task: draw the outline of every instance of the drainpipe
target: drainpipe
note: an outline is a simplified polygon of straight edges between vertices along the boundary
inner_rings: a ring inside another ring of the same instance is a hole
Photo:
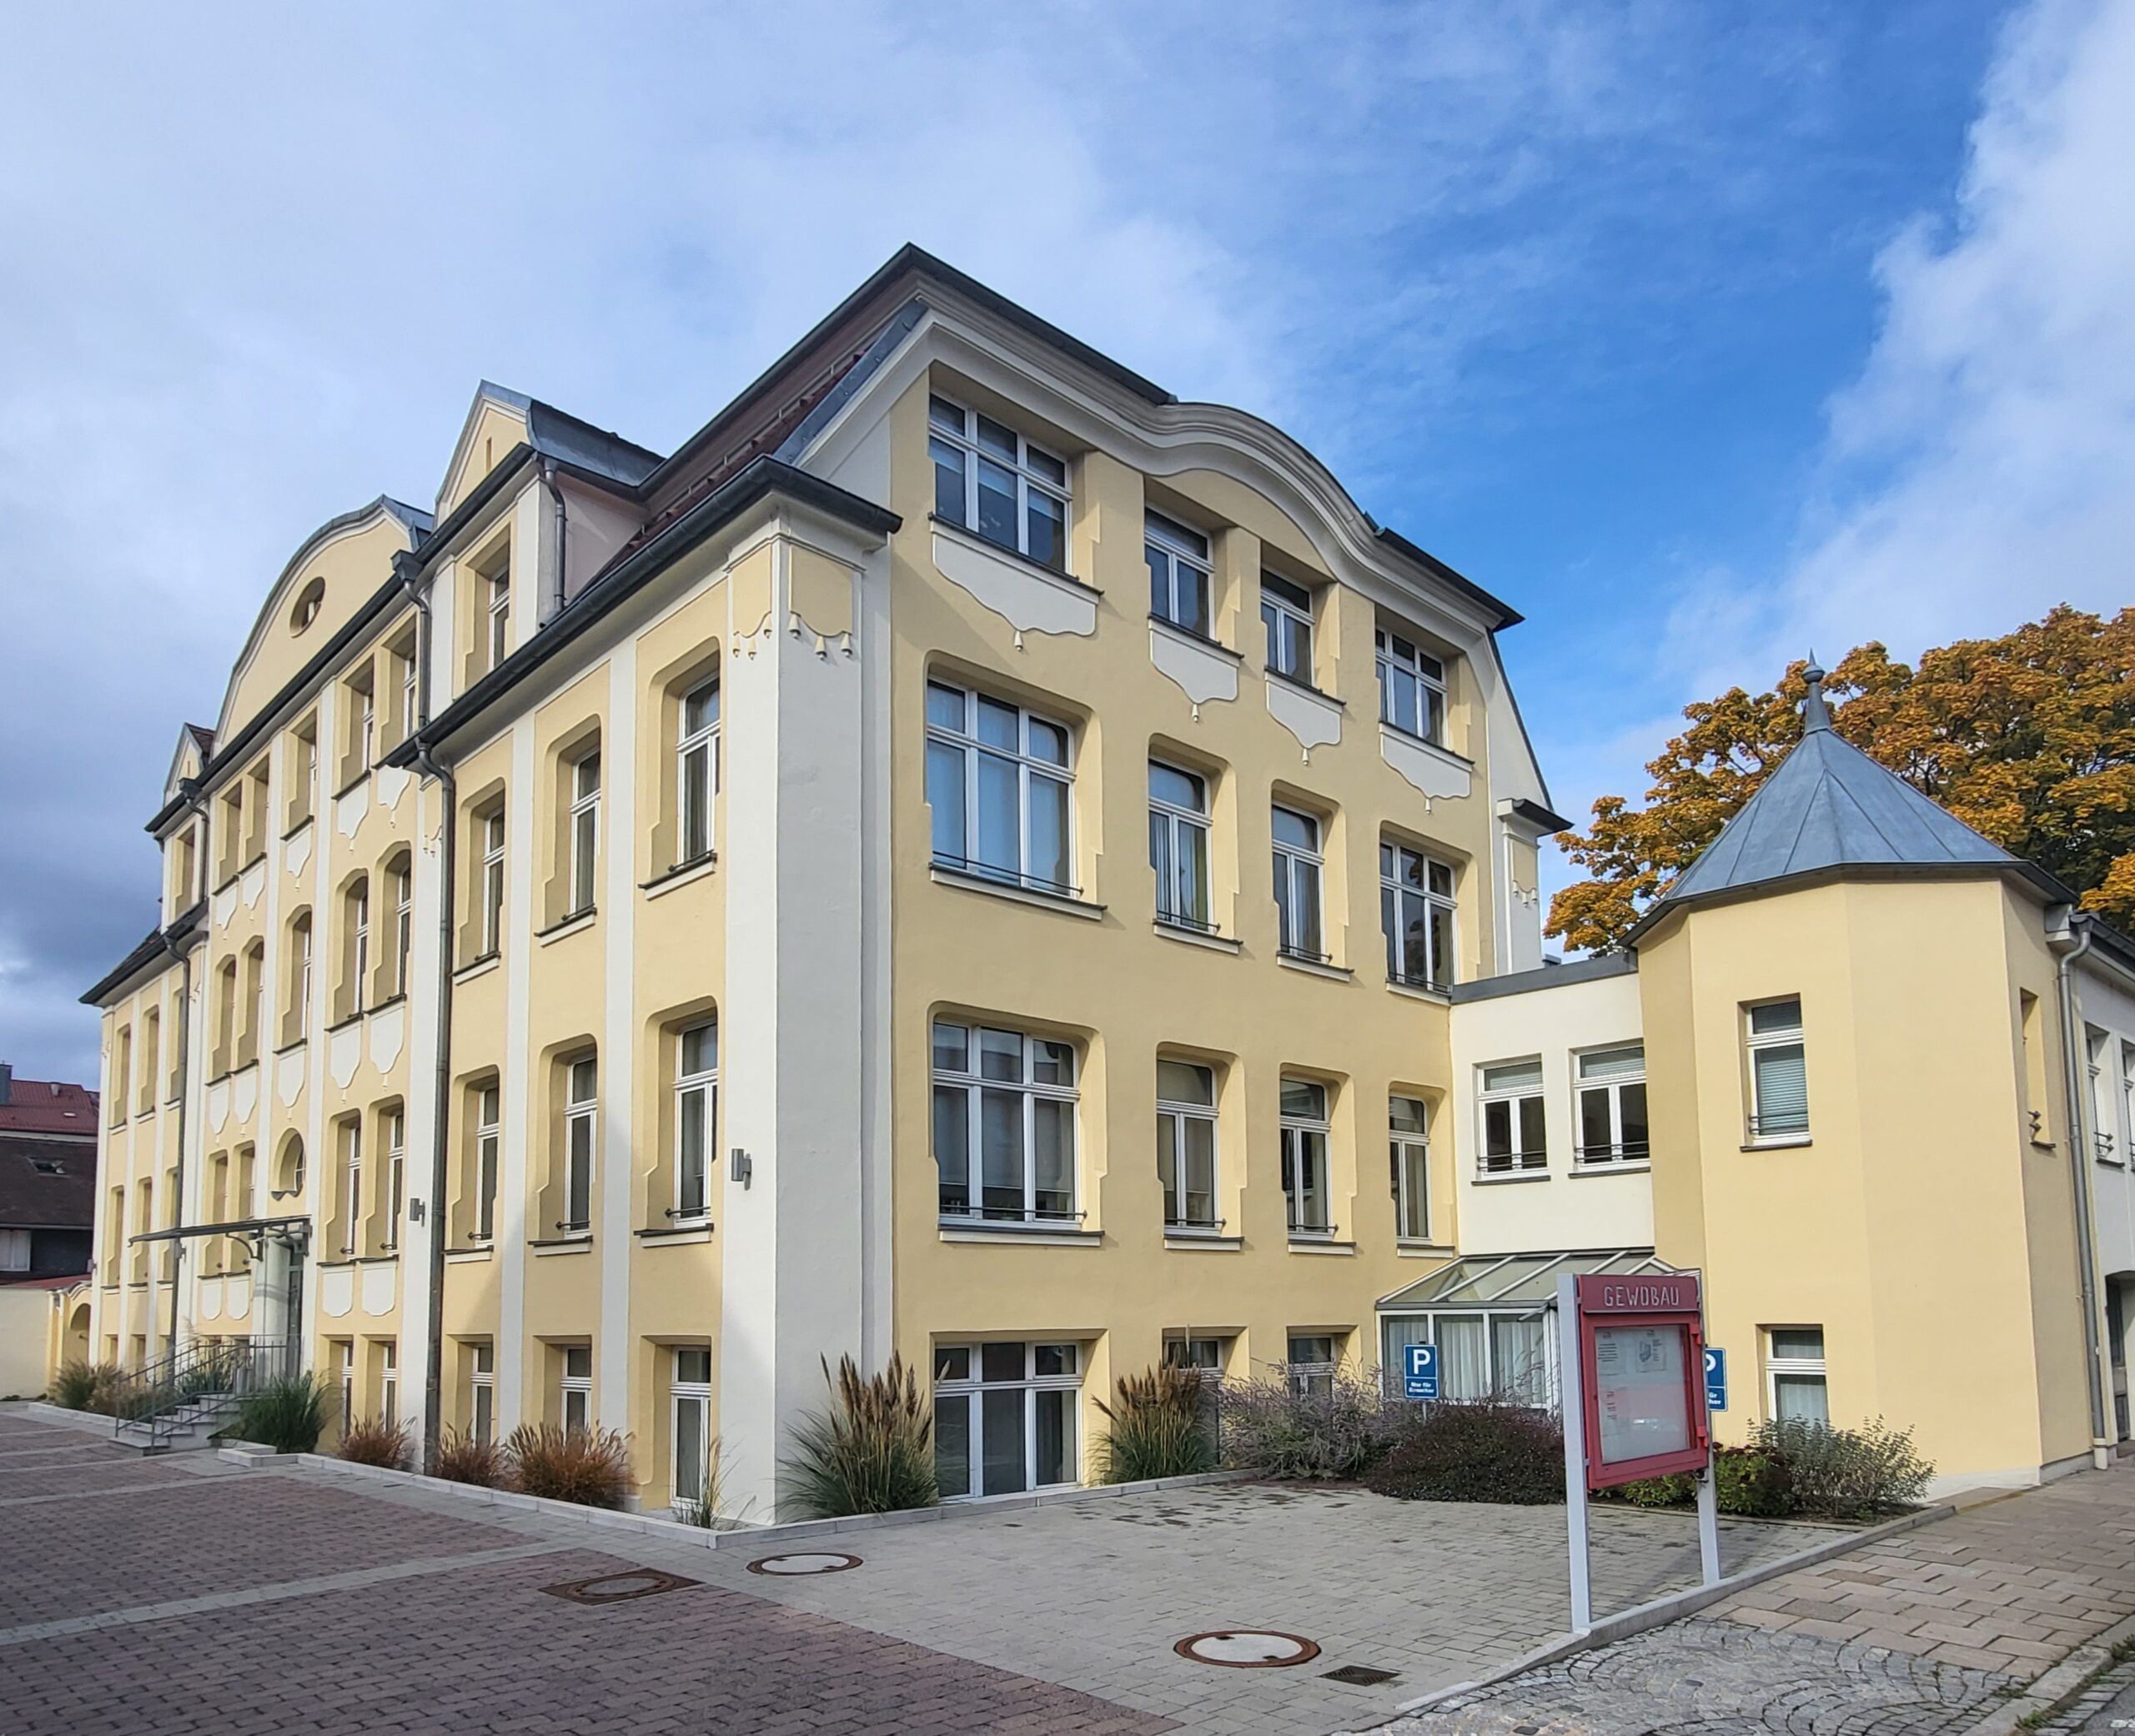
[[[2091,1160],[2093,1141],[2087,1084],[2088,1036],[2081,1017],[2073,966],[2092,947],[2093,931],[2086,925],[2078,929],[2073,945],[2057,956],[2057,975],[2064,1043],[2064,1071],[2078,1243],[2077,1258],[2085,1342],[2093,1463],[2098,1469],[2108,1467],[2112,1443],[2102,1387],[2103,1357],[2097,1317],[2099,1286],[2094,1242]]]
[[[189,1050],[192,1035],[193,949],[180,950],[166,929],[161,936],[166,951],[182,965],[180,1016],[183,1026],[178,1048],[180,1078],[176,1129],[175,1181],[172,1206],[173,1229],[182,1227],[183,1193],[186,1175],[187,1101],[190,1084]],[[172,1282],[167,1352],[174,1355],[178,1348],[185,1244],[183,1237],[171,1238]],[[200,789],[195,780],[181,780],[180,790],[189,810],[202,825],[195,869],[204,882],[209,855],[210,822]]]
[[[561,611],[567,600],[566,559],[568,519],[566,499],[555,479],[555,466],[553,461],[544,461],[539,472],[540,481],[554,502],[555,568],[550,619]]]
[[[429,1302],[424,1352],[423,1449],[424,1471],[434,1473],[441,1428],[444,1342],[442,1313],[449,1222],[449,1148],[450,1119],[450,1051],[453,976],[452,915],[455,903],[456,788],[452,774],[419,739],[414,764],[424,776],[437,782],[440,797],[440,895],[436,1052],[429,1215],[427,1289]],[[429,593],[412,556],[399,557],[401,581],[419,615],[419,730],[429,723],[435,627]]]

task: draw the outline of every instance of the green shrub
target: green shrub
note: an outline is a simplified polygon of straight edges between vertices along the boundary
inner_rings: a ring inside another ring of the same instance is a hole
[[[721,1518],[723,1498],[721,1452],[719,1438],[716,1435],[706,1437],[698,1469],[699,1498],[694,1501],[678,1499],[674,1505],[674,1516],[684,1524],[706,1529],[721,1528],[726,1523]]]
[[[394,1469],[407,1469],[410,1454],[407,1426],[378,1417],[352,1422],[344,1432],[334,1456],[347,1462]]]
[[[793,1452],[785,1464],[800,1508],[811,1516],[825,1518],[929,1508],[938,1504],[941,1494],[933,1453],[932,1414],[913,1371],[894,1352],[882,1373],[862,1377],[850,1356],[843,1357],[835,1378],[822,1363],[832,1402],[826,1411],[804,1417],[793,1431]]]
[[[1717,1506],[1721,1513],[1749,1517],[1776,1518],[1792,1513],[1796,1506],[1791,1466],[1781,1454],[1767,1448],[1754,1447],[1719,1448],[1715,1459]]]
[[[530,1495],[616,1511],[624,1508],[634,1481],[628,1439],[618,1432],[544,1424],[522,1424],[508,1437],[505,1449],[517,1489]]]
[[[1691,1473],[1675,1473],[1621,1484],[1604,1493],[1634,1506],[1646,1508],[1665,1508],[1694,1504],[1697,1495],[1697,1478]]]
[[[1564,1500],[1563,1436],[1557,1419],[1548,1412],[1498,1402],[1434,1404],[1381,1466],[1365,1478],[1369,1488],[1394,1498],[1536,1505]]]
[[[1117,1382],[1118,1407],[1096,1399],[1096,1407],[1109,1422],[1109,1431],[1094,1447],[1095,1468],[1099,1481],[1110,1483],[1199,1474],[1217,1469],[1218,1453],[1208,1410],[1207,1390],[1200,1373],[1189,1368],[1160,1365],[1138,1375],[1123,1375]]]
[[[448,1427],[438,1443],[431,1474],[445,1480],[485,1488],[500,1487],[507,1471],[502,1451],[495,1442]]]
[[[1880,1418],[1860,1428],[1836,1427],[1826,1422],[1799,1418],[1768,1420],[1758,1424],[1755,1445],[1782,1458],[1791,1475],[1792,1498],[1797,1510],[1848,1521],[1916,1504],[1925,1493],[1934,1468],[1913,1446],[1911,1428],[1892,1429]]]
[[[113,1364],[93,1364],[75,1359],[62,1365],[55,1372],[48,1397],[52,1404],[71,1410],[85,1411],[91,1408],[90,1400],[120,1372]]]
[[[1386,1397],[1375,1375],[1356,1375],[1344,1372],[1302,1389],[1286,1377],[1224,1382],[1220,1393],[1221,1443],[1224,1464],[1281,1479],[1345,1480],[1360,1477],[1384,1458],[1413,1417],[1409,1407]]]
[[[246,1394],[229,1432],[243,1440],[274,1448],[279,1454],[314,1452],[324,1424],[328,1386],[325,1377],[308,1374],[289,1374],[269,1380]]]

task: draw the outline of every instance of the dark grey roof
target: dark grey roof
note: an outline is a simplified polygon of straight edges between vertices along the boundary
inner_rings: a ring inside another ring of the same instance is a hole
[[[1454,983],[1449,991],[1449,999],[1458,1004],[1547,989],[1630,973],[1636,969],[1635,955],[1627,951],[1593,956],[1559,964],[1549,964],[1539,968]]]
[[[98,1165],[95,1146],[0,1133],[0,1227],[88,1227],[93,1220]]]
[[[610,480],[633,488],[662,462],[661,454],[553,405],[485,379],[479,384],[478,394],[490,396],[519,410],[527,419],[528,444],[536,454],[570,464]],[[427,521],[422,528],[427,532],[435,527]]]
[[[1822,672],[1811,666],[1802,739],[1630,933],[1635,937],[1670,911],[1689,902],[1780,882],[1856,871],[1870,873],[2011,873],[2022,876],[2051,900],[2073,902],[2075,895],[2044,871],[2007,852],[1835,732],[1821,691]]]

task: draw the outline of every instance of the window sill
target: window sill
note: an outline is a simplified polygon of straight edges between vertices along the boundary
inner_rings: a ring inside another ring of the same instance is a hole
[[[360,1024],[366,1016],[367,1009],[359,1008],[327,1025],[326,1032],[329,1036],[349,1027]]]
[[[1244,662],[1243,654],[1218,640],[1152,613],[1148,618],[1152,630],[1167,637],[1173,638],[1197,649],[1213,653],[1240,665]]]
[[[595,1245],[589,1232],[553,1239],[529,1241],[528,1246],[537,1257],[590,1252]]]
[[[1471,1178],[1477,1186],[1494,1186],[1544,1182],[1550,1178],[1550,1172],[1546,1166],[1535,1168],[1489,1173],[1478,1173]]]
[[[589,907],[583,911],[570,914],[535,936],[537,943],[546,946],[591,926],[598,915],[597,907]]]
[[[1451,1245],[1438,1243],[1429,1240],[1397,1238],[1396,1251],[1400,1257],[1455,1257],[1458,1250]]]
[[[1389,978],[1386,984],[1389,991],[1402,996],[1429,1004],[1448,1006],[1451,1005],[1449,987],[1432,987]]]
[[[1235,956],[1241,952],[1243,944],[1240,939],[1188,927],[1158,918],[1153,924],[1154,934],[1171,941]]]
[[[1379,720],[1382,730],[1394,735],[1412,745],[1420,747],[1472,771],[1474,761],[1439,742],[1382,717]]]
[[[493,1249],[488,1246],[479,1245],[457,1248],[448,1248],[444,1255],[447,1264],[472,1264],[490,1262],[493,1257]]]
[[[307,1034],[302,1034],[274,1051],[274,1058],[279,1061],[285,1056],[301,1052],[308,1048],[309,1039]]]
[[[1288,1247],[1292,1253],[1352,1257],[1357,1252],[1357,1244],[1353,1241],[1337,1240],[1330,1234],[1323,1236],[1305,1232],[1291,1232],[1288,1237]]]
[[[455,971],[452,980],[456,986],[501,967],[501,952],[493,951],[477,956]]]
[[[709,1243],[714,1226],[708,1218],[671,1225],[639,1228],[633,1234],[647,1247],[660,1247]]]
[[[313,815],[305,815],[291,824],[281,835],[281,842],[287,844],[292,841],[313,825]]]
[[[1336,981],[1347,982],[1354,980],[1354,972],[1348,968],[1327,962],[1316,961],[1278,951],[1276,956],[1278,964],[1285,968]]]
[[[1750,1141],[1742,1144],[1740,1148],[1743,1152],[1806,1148],[1812,1145],[1812,1138],[1804,1136]]]
[[[1026,1226],[967,1221],[942,1220],[937,1226],[940,1240],[945,1242],[1001,1245],[1024,1245],[1067,1247],[1098,1247],[1103,1242],[1102,1232],[1065,1228],[1044,1225]]]
[[[1319,688],[1311,682],[1263,664],[1263,671],[1267,678],[1302,692],[1337,708],[1346,710],[1346,701]]]
[[[1163,1246],[1168,1250],[1208,1252],[1243,1252],[1243,1237],[1182,1226],[1166,1226]]]
[[[1593,1163],[1575,1162],[1569,1172],[1570,1178],[1600,1177],[1624,1173],[1645,1174],[1650,1172],[1650,1159],[1626,1161],[1621,1160]]]
[[[974,550],[1006,559],[1043,580],[1068,589],[1079,596],[1094,598],[1104,593],[1065,571],[1050,566],[1017,549],[996,542],[937,514],[929,514],[929,524],[933,533],[965,544]]]
[[[406,992],[403,991],[374,1002],[365,1009],[368,1013],[375,1014],[403,1004],[407,999]]]
[[[648,881],[640,883],[639,889],[650,898],[658,897],[669,891],[709,876],[716,866],[717,857],[716,850],[685,863],[675,865]]]
[[[931,863],[930,877],[937,884],[985,894],[1006,901],[1093,921],[1103,919],[1106,906],[1067,895],[1050,893]]]
[[[368,782],[370,774],[370,768],[365,765],[344,784],[333,792],[333,800],[337,802]]]

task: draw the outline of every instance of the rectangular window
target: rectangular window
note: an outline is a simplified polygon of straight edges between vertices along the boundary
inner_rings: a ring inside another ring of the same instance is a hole
[[[369,770],[374,761],[377,745],[377,705],[371,670],[366,666],[357,680],[349,684],[349,697],[351,708],[350,764],[344,768],[343,779],[345,783]]]
[[[560,1386],[560,1417],[563,1427],[568,1431],[588,1432],[591,1427],[591,1393],[592,1357],[590,1346],[568,1346],[562,1350],[562,1373]]]
[[[571,802],[569,818],[569,915],[576,916],[590,911],[595,906],[600,783],[600,756],[596,750],[582,755],[573,765],[571,776]]]
[[[934,1368],[935,1430],[937,1478],[944,1500],[1017,1493],[1073,1483],[1077,1480],[1080,1347],[1078,1344],[1011,1342],[937,1346]]]
[[[495,1439],[495,1352],[493,1344],[483,1343],[470,1347],[470,1433],[477,1441],[488,1442]]]
[[[1145,556],[1151,582],[1151,615],[1154,617],[1205,639],[1212,636],[1212,582],[1208,540],[1205,536],[1159,514],[1150,511],[1145,514]]]
[[[1379,848],[1382,923],[1389,981],[1444,992],[1455,981],[1454,879],[1453,868],[1401,845],[1384,840]]]
[[[413,927],[412,905],[412,868],[404,865],[392,871],[389,879],[394,903],[394,996],[404,996],[409,991]]]
[[[399,1227],[404,1207],[405,1116],[403,1109],[387,1110],[383,1117],[386,1163],[384,1197],[382,1204],[384,1219],[380,1252],[390,1252],[397,1249]]]
[[[500,949],[505,885],[505,815],[500,805],[483,818],[480,896],[480,956],[495,956]]]
[[[510,572],[507,558],[487,578],[485,635],[486,670],[495,670],[507,655],[510,593]]]
[[[1280,1131],[1281,1181],[1286,1200],[1288,1229],[1293,1237],[1324,1237],[1331,1233],[1329,1196],[1329,1117],[1326,1087],[1314,1082],[1284,1077],[1280,1083]]]
[[[355,1256],[359,1247],[362,1193],[361,1122],[353,1116],[341,1125],[342,1196],[340,1204],[343,1229],[342,1254],[345,1257]]]
[[[1399,635],[1380,628],[1375,630],[1375,656],[1380,690],[1380,717],[1385,723],[1434,744],[1443,745],[1445,705],[1445,680],[1443,663]]]
[[[370,908],[367,881],[360,882],[349,896],[349,909],[351,928],[351,971],[348,993],[348,1007],[350,1014],[361,1013],[365,1008],[370,959]]]
[[[671,1391],[671,1498],[676,1507],[694,1510],[703,1502],[715,1468],[708,1463],[712,1443],[710,1427],[711,1352],[708,1348],[684,1347],[673,1351]]]
[[[1334,1336],[1322,1333],[1293,1333],[1287,1337],[1287,1377],[1291,1391],[1299,1397],[1331,1397],[1339,1363],[1339,1352]]]
[[[1830,1417],[1823,1329],[1819,1327],[1766,1329],[1766,1338],[1768,1399],[1771,1417],[1779,1420],[1797,1419],[1828,1423]]]
[[[1480,1173],[1491,1176],[1545,1170],[1547,1165],[1545,1121],[1541,1062],[1534,1059],[1482,1067]]]
[[[27,1272],[30,1267],[30,1232],[27,1229],[0,1229],[0,1272]]]
[[[932,853],[935,862],[963,871],[1052,892],[1073,895],[1071,729],[1066,725],[985,695],[936,682],[927,685],[927,792],[932,815]]]
[[[482,1088],[477,1094],[476,1121],[475,1185],[473,1233],[476,1241],[487,1243],[494,1239],[495,1213],[500,1156],[500,1089],[493,1083]]]
[[[356,1417],[356,1390],[354,1340],[341,1340],[337,1344],[337,1370],[339,1404],[339,1425],[342,1433],[345,1435]]]
[[[679,1223],[701,1223],[708,1214],[711,1154],[716,1147],[718,1046],[716,1023],[706,1022],[685,1029],[679,1036],[676,1081],[676,1198],[667,1215]]]
[[[1211,916],[1210,864],[1208,785],[1201,776],[1153,760],[1148,765],[1150,858],[1156,884],[1156,912],[1159,921],[1206,933],[1215,930]]]
[[[1314,600],[1309,590],[1265,570],[1261,574],[1261,614],[1266,636],[1266,668],[1309,685],[1313,683]]]
[[[983,415],[936,394],[929,399],[930,453],[936,476],[935,514],[947,522],[974,531],[987,540],[1022,554],[1057,571],[1065,572],[1068,479],[1066,462]]]
[[[398,1422],[398,1387],[397,1345],[390,1341],[380,1341],[377,1346],[379,1369],[380,1397],[380,1417],[389,1427]]]
[[[1165,1366],[1192,1368],[1209,1377],[1219,1377],[1225,1364],[1224,1339],[1211,1337],[1196,1337],[1183,1334],[1167,1334],[1163,1343],[1163,1360]]]
[[[393,654],[399,677],[399,712],[398,721],[398,740],[404,740],[414,734],[419,720],[418,682],[419,670],[414,642],[411,640]]]
[[[1323,945],[1321,891],[1324,871],[1320,822],[1313,817],[1279,805],[1272,809],[1273,889],[1278,918],[1278,951],[1289,956],[1324,964],[1329,959]]]
[[[1576,1058],[1577,1162],[1582,1167],[1614,1163],[1643,1164],[1650,1157],[1642,1044],[1580,1053]]]
[[[1746,1035],[1751,1097],[1749,1121],[1751,1142],[1805,1138],[1809,1130],[1802,1016],[1798,997],[1750,1006],[1746,1009]]]
[[[1216,1212],[1217,1116],[1213,1069],[1197,1064],[1161,1059],[1157,1063],[1156,1120],[1158,1172],[1165,1193],[1167,1227],[1213,1231],[1223,1227]]]
[[[589,1056],[570,1063],[565,1133],[564,1218],[558,1227],[566,1236],[590,1233],[597,1122],[597,1061]]]
[[[933,1141],[939,1174],[939,1209],[942,1218],[1060,1224],[1079,1219],[1075,1206],[1076,1131],[1076,1054],[1071,1043],[1013,1031],[937,1021],[932,1028]]]
[[[721,688],[716,679],[691,690],[681,700],[677,744],[677,806],[680,851],[679,866],[704,860],[712,854],[714,800],[719,786],[721,766]]]
[[[1391,1192],[1395,1204],[1397,1237],[1404,1241],[1424,1242],[1429,1240],[1428,1106],[1420,1098],[1396,1095],[1389,1096],[1389,1142]]]

